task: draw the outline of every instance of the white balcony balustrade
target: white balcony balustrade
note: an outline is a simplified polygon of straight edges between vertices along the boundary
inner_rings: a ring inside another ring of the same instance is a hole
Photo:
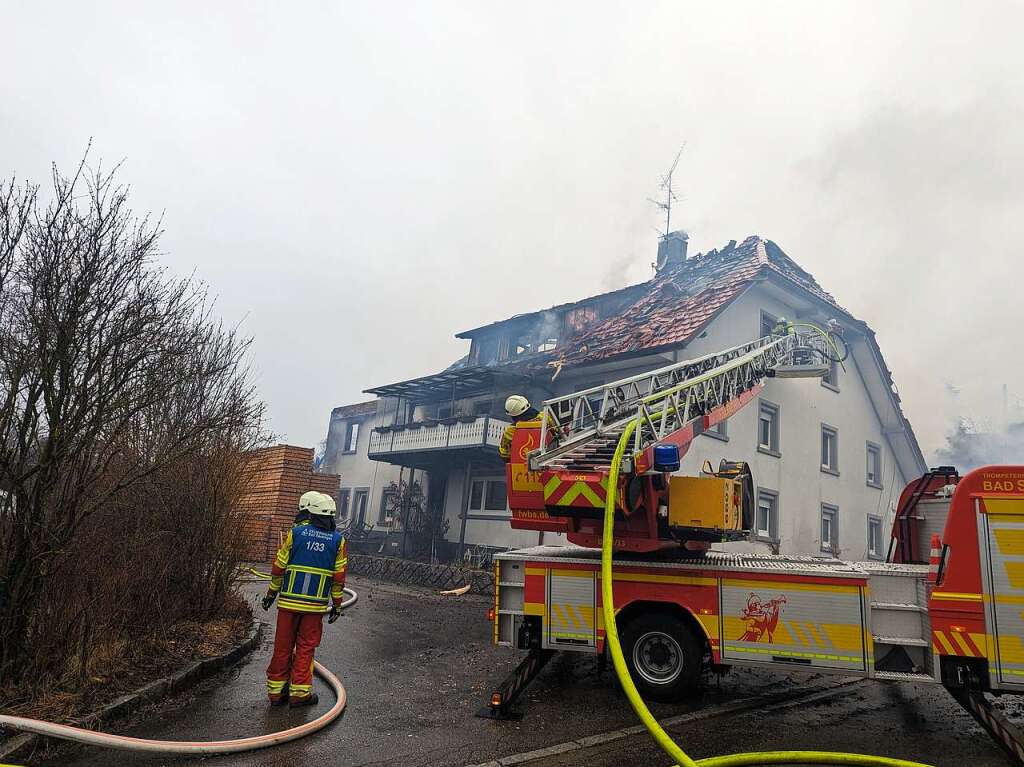
[[[393,454],[478,447],[497,447],[508,422],[488,416],[480,416],[471,418],[460,418],[452,422],[427,422],[380,428],[371,431],[368,453],[371,458],[388,456]]]

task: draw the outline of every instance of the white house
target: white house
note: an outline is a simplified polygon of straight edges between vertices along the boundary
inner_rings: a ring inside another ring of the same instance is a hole
[[[339,407],[332,409],[324,454],[320,467],[321,471],[341,474],[338,515],[343,519],[351,515],[356,524],[379,526],[383,523],[385,503],[384,494],[391,483],[399,479],[401,467],[368,459],[367,450],[372,429],[381,424],[378,415],[378,403],[376,399]]]
[[[342,473],[342,485],[356,492],[381,485],[366,477],[405,468],[428,480],[430,501],[448,520],[447,548],[456,555],[467,547],[508,548],[538,543],[539,533],[510,530],[503,467],[495,449],[505,424],[502,405],[507,394],[523,393],[536,402],[752,340],[767,333],[778,317],[816,322],[839,321],[851,352],[844,369],[837,365],[826,379],[769,379],[759,397],[715,432],[701,436],[686,454],[681,472],[695,474],[706,458],[716,466],[721,458],[750,462],[758,492],[757,539],[779,553],[833,553],[852,559],[884,556],[893,507],[903,486],[927,468],[871,329],[848,312],[773,242],[756,237],[687,259],[684,233],[671,233],[660,243],[657,274],[648,282],[458,333],[471,342],[466,359],[439,373],[366,390],[380,398],[372,418],[366,402],[360,415],[345,416],[345,407],[333,411],[324,470]],[[337,449],[354,418],[362,418],[365,447],[353,456],[363,468],[345,467],[346,453]]]

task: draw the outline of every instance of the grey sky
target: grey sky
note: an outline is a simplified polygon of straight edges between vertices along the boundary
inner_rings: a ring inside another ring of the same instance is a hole
[[[94,159],[122,160],[136,210],[164,211],[166,262],[179,273],[195,272],[212,286],[224,316],[255,337],[254,360],[274,428],[286,441],[309,445],[324,437],[330,407],[360,399],[368,386],[436,371],[466,352],[456,331],[644,279],[655,254],[657,213],[646,201],[681,141],[687,141],[679,176],[684,197],[675,222],[691,231],[691,250],[705,250],[756,233],[775,240],[844,304],[874,328],[926,454],[938,447],[953,413],[997,419],[1001,383],[1022,398],[1024,286],[1019,249],[1024,239],[1024,145],[1020,138],[1024,73],[1018,49],[1023,7],[980,3],[523,3],[39,4],[4,2],[0,19],[0,174],[43,180],[51,160],[68,167],[94,137]],[[958,402],[949,400],[947,382],[959,388]]]

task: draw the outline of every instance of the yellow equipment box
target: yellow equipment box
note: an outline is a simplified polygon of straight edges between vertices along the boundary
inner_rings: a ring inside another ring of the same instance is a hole
[[[713,477],[672,476],[670,480],[669,497],[669,525],[677,527],[698,528],[733,531],[742,530],[743,487],[741,482],[732,479]]]

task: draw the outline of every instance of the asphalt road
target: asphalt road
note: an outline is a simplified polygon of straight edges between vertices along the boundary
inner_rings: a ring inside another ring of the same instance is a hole
[[[217,767],[330,767],[334,765],[473,765],[635,725],[636,719],[608,671],[599,676],[594,658],[558,655],[534,683],[521,705],[527,716],[520,722],[495,722],[474,717],[491,690],[514,665],[517,655],[490,643],[489,600],[477,596],[441,597],[429,591],[352,577],[350,585],[360,593],[360,602],[333,626],[327,626],[318,659],[341,677],[349,694],[348,708],[340,719],[320,734],[270,750],[201,760]],[[1008,762],[969,717],[939,688],[859,683],[828,696],[839,680],[831,677],[736,670],[687,704],[654,706],[658,718],[712,714],[746,699],[822,692],[820,699],[729,713],[679,723],[672,728],[695,756],[783,748],[860,751],[912,758],[938,765],[1006,766]],[[324,699],[316,709],[270,709],[266,704],[263,673],[272,648],[269,630],[262,647],[241,666],[201,685],[190,693],[144,712],[117,732],[138,737],[197,740],[245,737],[285,728],[316,716],[333,702],[322,683],[317,687]],[[545,765],[667,765],[668,761],[643,733],[533,761]],[[195,764],[197,760],[72,747],[29,762],[45,767],[130,765],[143,766]],[[262,588],[254,583],[246,589],[253,601]]]

